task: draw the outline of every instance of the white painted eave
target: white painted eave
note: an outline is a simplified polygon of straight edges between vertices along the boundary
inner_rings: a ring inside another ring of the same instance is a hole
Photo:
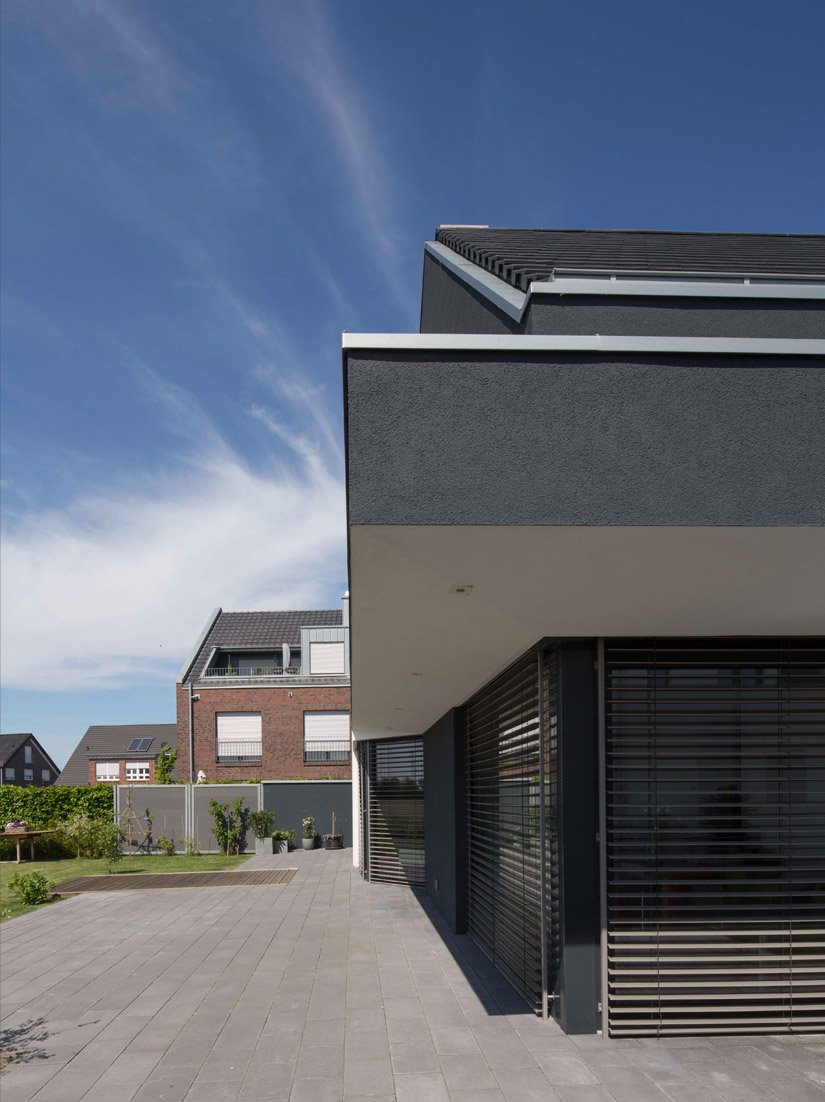
[[[625,335],[555,335],[387,333],[346,333],[342,333],[342,348],[348,350],[470,351],[489,352],[584,352],[706,354],[808,356],[825,354],[825,340],[821,339],[643,336]]]

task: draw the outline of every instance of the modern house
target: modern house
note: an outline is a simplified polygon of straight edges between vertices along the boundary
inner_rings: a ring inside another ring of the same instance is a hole
[[[46,786],[54,784],[60,770],[32,733],[9,733],[0,735],[0,785],[5,784],[20,786]]]
[[[178,775],[181,780],[209,780],[350,779],[351,773],[348,594],[339,609],[302,611],[213,612],[179,676],[177,684]]]
[[[155,762],[164,747],[177,748],[177,727],[175,723],[159,724],[94,725],[88,728],[67,762],[56,783],[60,785],[79,785],[103,783],[138,784],[150,784],[155,782]]]
[[[555,1017],[567,1032],[627,1035],[822,1032],[825,1022],[825,236],[524,230],[442,226],[425,249],[420,334],[344,334],[344,363],[352,629],[353,719],[361,833],[356,855],[367,877],[422,885],[453,929],[470,934],[540,1015]]]

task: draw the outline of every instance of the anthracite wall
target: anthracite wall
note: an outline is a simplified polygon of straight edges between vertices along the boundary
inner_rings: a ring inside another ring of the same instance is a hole
[[[464,707],[450,710],[423,735],[424,759],[425,873],[427,892],[453,931],[463,934],[467,928],[467,836],[466,807],[466,717]]]
[[[352,351],[347,356],[348,388],[349,519],[351,524],[632,525],[821,525],[825,519],[825,357],[676,354],[638,355],[384,351]]]
[[[321,835],[330,832],[332,810],[336,815],[336,831],[343,835],[343,845],[350,848],[353,843],[352,816],[352,786],[350,781],[331,781],[263,782],[263,805],[265,810],[275,811],[277,817],[274,829],[292,829],[296,831],[296,844],[300,846],[302,834],[302,819],[311,814],[315,820],[316,834]]]
[[[818,300],[785,300],[729,298],[656,297],[553,295],[532,297],[524,316],[524,333],[540,335],[559,334],[582,334],[776,338],[825,338],[825,302]]]
[[[425,252],[420,323],[420,332],[425,333],[518,333],[524,331],[521,324],[496,308],[490,301],[450,272],[429,254]]]

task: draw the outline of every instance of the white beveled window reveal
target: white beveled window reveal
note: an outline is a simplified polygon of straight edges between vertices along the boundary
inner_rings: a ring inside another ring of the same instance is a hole
[[[216,714],[217,736],[217,760],[224,763],[235,764],[260,761],[262,750],[262,733],[261,714],[257,712],[229,712]]]
[[[95,771],[96,781],[101,782],[118,782],[120,778],[119,762],[95,762]]]
[[[349,760],[350,752],[350,714],[346,712],[306,712],[304,716],[304,763],[323,762],[345,762]]]
[[[315,675],[343,674],[345,670],[345,642],[310,642],[310,674]]]
[[[148,781],[150,778],[150,763],[147,761],[139,762],[127,762],[125,766],[125,777],[127,781]]]

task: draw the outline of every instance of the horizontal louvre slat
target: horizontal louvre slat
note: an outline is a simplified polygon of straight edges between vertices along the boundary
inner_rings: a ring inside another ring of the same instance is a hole
[[[541,777],[544,772],[546,822],[555,822],[556,712],[556,665],[553,653],[541,658],[534,651],[512,665],[467,704],[469,932],[538,1012],[541,1008],[543,991],[541,930],[542,850],[540,831]],[[558,943],[555,901],[558,881],[558,859],[549,828],[545,839],[546,855],[547,971],[552,983],[557,969]],[[539,707],[544,699],[544,742]]]
[[[370,741],[367,745],[368,831],[367,843],[370,880],[424,885],[423,741],[419,738],[407,739]]]
[[[810,1031],[825,1029],[825,674],[825,639],[751,640],[616,640],[606,646],[608,977],[608,1022],[613,1035]]]

